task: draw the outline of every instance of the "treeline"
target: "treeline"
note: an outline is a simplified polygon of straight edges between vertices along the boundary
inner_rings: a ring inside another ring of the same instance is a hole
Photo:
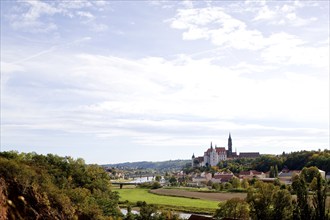
[[[305,151],[293,152],[288,154],[284,153],[280,155],[263,155],[258,158],[254,159],[250,159],[242,158],[232,160],[222,161],[217,165],[221,169],[227,169],[237,174],[241,171],[256,170],[262,172],[266,172],[270,171],[272,167],[280,171],[284,168],[291,170],[301,170],[305,167],[315,166],[327,173],[330,172],[330,150],[326,150],[322,151]],[[210,168],[203,168],[207,170],[210,170]]]
[[[167,172],[165,171],[179,170],[185,165],[188,163],[190,163],[190,160],[168,160],[170,161],[152,162],[145,161],[137,162],[131,162],[115,164],[107,164],[102,166],[108,167],[112,167],[119,168],[124,169],[122,168],[131,169],[149,169],[153,170]]]
[[[118,207],[118,203],[119,197],[117,193],[111,191],[110,186],[109,177],[102,167],[95,165],[86,165],[83,159],[74,159],[70,157],[62,157],[50,154],[46,156],[33,153],[0,152],[0,219],[101,219],[117,219],[122,215]]]

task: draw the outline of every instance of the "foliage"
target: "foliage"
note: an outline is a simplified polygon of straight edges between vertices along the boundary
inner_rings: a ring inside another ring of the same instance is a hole
[[[221,169],[227,169],[236,174],[242,171],[244,171],[252,169],[252,168],[251,164],[254,159],[253,159],[242,158],[238,159],[222,161],[219,162],[218,167]]]
[[[241,187],[241,184],[240,179],[239,179],[235,177],[234,179],[233,177],[231,181],[232,187],[236,189]]]
[[[121,215],[117,208],[119,198],[117,193],[110,190],[110,186],[109,177],[102,168],[96,165],[86,165],[82,159],[75,160],[69,157],[61,157],[50,154],[46,156],[33,153],[0,152],[0,175],[4,180],[8,187],[6,194],[13,203],[15,208],[9,210],[8,215],[14,215],[18,220],[22,216],[32,219],[37,217],[45,219],[74,219],[79,218],[102,219],[110,216],[115,217]]]
[[[285,189],[281,189],[277,186],[270,183],[257,182],[255,185],[255,188],[249,188],[247,196],[247,201],[250,206],[250,214],[253,219],[290,219],[292,211],[292,206],[291,202],[292,200],[291,195],[289,191]]]
[[[287,155],[285,160],[283,164],[285,166],[289,169],[292,170],[300,170],[304,168],[305,167],[315,166],[324,171],[327,173],[330,172],[330,150],[326,150],[322,151],[318,150],[320,151],[305,151],[293,152]]]
[[[169,181],[172,186],[176,186],[177,184],[177,180],[175,176],[174,175],[170,177],[172,178],[169,179]]]
[[[270,178],[274,178],[278,177],[278,169],[277,165],[273,166],[270,166],[270,171],[269,176]]]
[[[306,167],[303,168],[301,173],[301,177],[304,178],[307,183],[311,183],[313,179],[318,177],[320,174],[318,168],[314,166],[308,168]]]
[[[322,183],[322,179],[321,175],[318,175],[316,178],[316,192],[314,196],[313,197],[313,205],[315,210],[315,214],[314,219],[322,220],[326,220],[325,219],[330,216],[326,216],[326,211],[327,185],[326,181],[325,180],[323,185]]]
[[[297,196],[297,201],[295,204],[293,215],[294,215],[295,219],[311,219],[312,211],[312,210],[309,204],[308,197],[308,191],[305,179],[297,175],[296,174],[293,178],[292,183],[292,187]]]
[[[242,188],[247,189],[249,187],[249,183],[247,179],[243,179],[241,184]]]
[[[219,203],[219,209],[217,209],[214,215],[214,218],[217,219],[229,218],[236,219],[243,219],[241,220],[249,219],[249,208],[248,203],[243,200],[239,198],[233,198],[223,203]]]
[[[156,181],[154,182],[147,182],[143,183],[138,186],[140,188],[153,189],[157,189],[162,187],[160,183]]]
[[[252,163],[252,168],[259,171],[265,172],[269,171],[272,166],[275,167],[275,166],[279,169],[281,170],[283,167],[283,158],[278,156],[270,155],[263,155],[263,156],[256,158]]]

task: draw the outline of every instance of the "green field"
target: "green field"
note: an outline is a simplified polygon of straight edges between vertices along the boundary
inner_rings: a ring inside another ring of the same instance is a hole
[[[120,201],[123,202],[127,200],[131,204],[135,205],[137,201],[144,201],[148,204],[154,204],[160,206],[161,208],[165,208],[174,210],[178,211],[198,213],[204,213],[208,214],[213,213],[218,206],[219,202],[207,200],[197,199],[184,198],[180,197],[166,196],[153,194],[148,192],[148,189],[143,189],[136,188],[132,189],[115,189],[113,190],[119,192],[120,197]]]

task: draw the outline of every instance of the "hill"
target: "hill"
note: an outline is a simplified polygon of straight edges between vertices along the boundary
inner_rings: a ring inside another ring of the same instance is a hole
[[[109,183],[110,179],[108,174],[102,168],[97,165],[88,165],[81,159],[74,160],[70,157],[62,157],[50,154],[46,156],[34,153],[0,152],[0,219],[14,220],[37,219],[111,219],[121,216],[121,214],[117,207],[119,198],[117,193],[112,191]]]
[[[191,164],[191,160],[168,160],[170,161],[154,162],[143,161],[139,162],[129,162],[114,164],[106,164],[101,166],[108,167],[113,167],[121,169],[150,169],[160,171],[166,171],[181,170],[187,163]]]

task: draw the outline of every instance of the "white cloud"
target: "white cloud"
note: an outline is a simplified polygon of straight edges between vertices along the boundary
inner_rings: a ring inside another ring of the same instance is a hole
[[[193,9],[185,9],[179,10],[175,18],[171,22],[171,27],[173,28],[187,30],[183,34],[183,40],[210,39],[215,44],[221,46],[228,46],[239,49],[247,49],[256,50],[263,47],[263,36],[258,30],[249,30],[244,22],[231,16],[224,12],[223,8],[217,7],[207,7],[209,8]]]
[[[269,9],[270,8],[266,5],[264,5],[259,11],[257,15],[255,16],[253,20],[259,21],[257,20],[269,20],[274,19],[274,18],[276,14],[276,12]]]
[[[328,68],[328,58],[329,60],[328,43],[318,47],[312,46],[315,42],[309,42],[303,39],[299,36],[282,31],[269,34],[265,34],[260,30],[249,28],[247,24],[241,20],[233,17],[224,11],[225,9],[218,7],[207,7],[205,8],[183,9],[178,10],[177,14],[171,21],[171,27],[176,29],[185,30],[182,34],[183,40],[208,40],[217,46],[224,48],[230,48],[242,50],[259,51],[260,57],[264,62],[268,63],[288,65],[305,65],[323,68]],[[270,20],[275,17],[280,13],[287,13],[282,16],[284,20],[280,20],[275,22],[285,22],[292,21],[294,26],[304,25],[317,19],[312,18],[308,20],[297,17],[296,12],[297,8],[303,6],[297,5],[283,5],[281,8],[277,7],[276,11],[271,11],[268,5],[263,4],[261,11],[253,20]],[[258,60],[258,54],[254,55]]]
[[[96,23],[97,21],[92,22],[90,21],[95,20],[95,16],[92,11],[98,10],[99,11],[105,6],[109,3],[102,1],[77,1],[73,2],[67,1],[54,2],[32,1],[22,1],[24,2],[19,2],[18,6],[11,9],[10,13],[7,17],[9,18],[12,28],[16,30],[24,31],[29,32],[45,33],[57,31],[62,24],[53,19],[53,15],[59,15],[65,18],[75,19],[77,17],[83,18],[89,22],[84,21],[78,21],[82,24],[91,24],[93,28],[90,28],[98,32],[106,29],[104,24]]]
[[[78,11],[77,14],[78,16],[85,17],[89,19],[94,19],[95,18],[90,12],[82,11]]]

